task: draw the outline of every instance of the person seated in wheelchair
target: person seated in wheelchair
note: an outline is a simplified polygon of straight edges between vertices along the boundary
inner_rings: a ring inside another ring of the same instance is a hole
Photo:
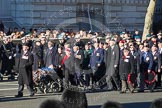
[[[62,90],[62,82],[61,78],[57,75],[57,73],[53,67],[54,66],[50,66],[47,68],[42,68],[41,70],[40,81],[39,85],[40,83],[39,87],[40,91],[43,91],[41,92],[46,93],[50,91],[51,90],[53,92],[58,92]]]
[[[47,68],[43,68],[41,69],[43,74],[42,75],[41,77],[44,79],[47,79],[45,80],[49,82],[52,81],[56,81],[57,79],[61,79],[60,78],[57,74],[57,73],[52,65],[51,65]]]

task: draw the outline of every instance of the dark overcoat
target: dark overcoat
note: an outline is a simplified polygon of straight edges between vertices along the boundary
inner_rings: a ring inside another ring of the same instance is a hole
[[[65,54],[62,54],[56,53],[54,67],[55,65],[55,69],[57,73],[60,78],[63,78],[63,66],[62,62],[64,55]],[[61,67],[60,68],[60,66],[61,66]]]
[[[53,65],[54,67],[55,61],[55,56],[57,51],[56,48],[52,47],[54,48],[50,49],[48,48],[46,52],[46,54],[44,60],[45,67],[50,67],[48,66]]]
[[[118,68],[113,66],[117,65],[118,67],[119,61],[119,49],[118,45],[115,45],[112,49],[111,46],[107,55],[107,59],[108,57],[107,62],[109,62],[107,67],[106,68],[106,75],[110,76],[114,75],[114,74],[116,70]]]
[[[26,54],[23,54],[23,52],[22,53],[20,57],[19,71],[18,82],[20,85],[26,84],[27,85],[31,85],[33,83],[32,70],[33,60],[33,56],[31,52],[30,54],[29,50]],[[23,55],[26,57],[24,58],[23,59]]]
[[[75,59],[74,57],[75,69],[75,72],[81,72],[82,70],[83,59],[84,57],[83,58],[84,54],[82,50],[80,50],[75,54],[74,54]],[[82,58],[80,59],[75,57],[76,56],[80,56]]]
[[[6,44],[2,44],[0,50],[1,50],[1,54],[2,66],[2,70],[0,70],[4,73],[5,70],[7,70],[11,71],[13,65],[13,61],[12,58],[13,60],[12,53],[12,48],[10,44],[8,43]]]
[[[162,60],[161,62],[161,56],[159,52],[156,52],[153,56],[153,63],[152,70],[156,72],[158,72],[158,69],[161,69],[161,64]]]
[[[140,71],[140,56],[139,52],[137,52],[136,50],[131,53],[134,59],[134,67],[135,73],[139,73]]]
[[[63,69],[65,77],[65,83],[68,84],[69,80],[73,86],[74,82],[74,77],[75,69],[74,62],[74,58],[73,53],[69,58],[64,61]]]
[[[130,73],[134,73],[134,60],[132,55],[130,53],[129,55],[125,57],[123,55],[123,58],[121,58],[119,67],[119,71],[120,79],[122,80],[126,80],[127,82],[128,74]]]
[[[33,67],[33,71],[35,71],[40,68],[43,67],[43,50],[41,46],[34,46],[33,51],[34,62]]]
[[[90,69],[89,65],[90,63],[91,51],[89,50],[85,51],[87,50],[82,51],[84,52],[83,60],[82,67],[83,70],[89,70]]]
[[[64,71],[65,75],[68,74],[74,74],[75,72],[74,60],[74,56],[72,54],[68,59],[64,61]]]

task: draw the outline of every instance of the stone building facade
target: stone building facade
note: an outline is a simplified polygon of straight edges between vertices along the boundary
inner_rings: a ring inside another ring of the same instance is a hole
[[[51,28],[49,27],[56,28],[63,28],[74,29],[78,30],[83,28],[87,30],[98,31],[106,31],[104,30],[119,31],[124,30],[126,29],[131,31],[135,29],[139,29],[142,30],[143,28],[145,15],[147,10],[147,7],[149,3],[149,0],[1,0],[5,6],[1,7],[3,12],[0,14],[0,18],[10,17],[9,18],[10,22],[16,22],[18,26],[22,27],[31,28],[29,27],[47,28]]]

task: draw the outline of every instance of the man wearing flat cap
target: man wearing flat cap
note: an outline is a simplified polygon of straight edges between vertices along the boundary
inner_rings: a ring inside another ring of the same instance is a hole
[[[19,85],[18,90],[18,94],[14,96],[17,97],[21,97],[23,96],[24,84],[26,84],[27,88],[28,89],[30,94],[29,96],[34,96],[33,85],[32,69],[33,61],[33,56],[31,52],[29,51],[29,47],[28,43],[24,43],[23,46],[22,51],[19,62],[19,70],[18,83]]]

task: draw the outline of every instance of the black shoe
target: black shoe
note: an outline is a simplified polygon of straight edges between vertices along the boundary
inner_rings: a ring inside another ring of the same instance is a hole
[[[161,84],[157,84],[157,87],[161,87]]]
[[[110,91],[113,91],[113,88],[109,88],[106,90]]]
[[[130,91],[130,93],[134,93],[134,90],[136,89],[129,89]]]
[[[125,94],[127,92],[125,91],[120,91],[120,94]]]
[[[134,90],[132,90],[131,93],[134,93]]]
[[[138,90],[137,92],[141,93],[145,91],[143,90]]]
[[[32,97],[34,96],[34,93],[33,93],[28,96]]]
[[[16,95],[14,96],[16,97],[23,97],[23,94],[18,94]]]
[[[148,91],[151,93],[154,91],[152,90]]]

